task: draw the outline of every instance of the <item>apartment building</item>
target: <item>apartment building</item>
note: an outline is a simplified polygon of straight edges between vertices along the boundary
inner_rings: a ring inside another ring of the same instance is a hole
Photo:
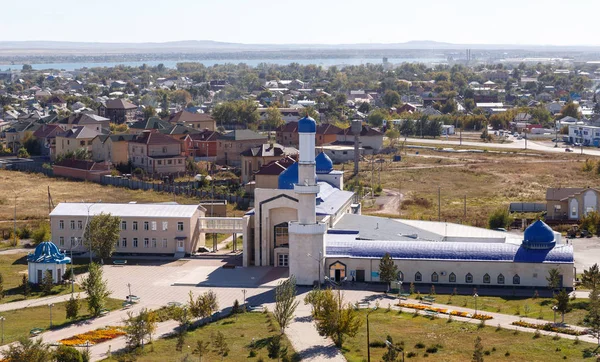
[[[87,251],[83,239],[85,227],[90,218],[103,213],[121,217],[120,233],[116,248],[116,254],[171,255],[181,257],[191,254],[204,244],[204,233],[199,232],[198,217],[204,217],[206,210],[199,205],[160,204],[114,203],[59,203],[50,214],[52,240],[60,249],[78,251]]]

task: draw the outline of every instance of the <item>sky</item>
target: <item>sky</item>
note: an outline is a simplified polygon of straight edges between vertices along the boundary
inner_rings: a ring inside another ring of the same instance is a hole
[[[160,42],[186,40],[208,40],[252,44],[341,44],[364,43],[399,43],[415,40],[428,40],[464,44],[588,45],[600,45],[600,37],[595,24],[595,16],[600,13],[600,0],[504,0],[500,1],[478,0],[301,0],[250,1],[246,0],[55,0],[6,0],[0,8],[0,41],[46,40],[88,42]]]

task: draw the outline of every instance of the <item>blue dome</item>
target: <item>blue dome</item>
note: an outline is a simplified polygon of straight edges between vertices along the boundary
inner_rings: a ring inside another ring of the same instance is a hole
[[[315,120],[310,117],[306,116],[305,116],[298,121],[298,132],[301,133],[316,133],[316,124]]]
[[[33,254],[28,254],[27,258],[28,262],[40,263],[67,264],[71,262],[71,259],[61,252],[55,244],[50,241],[46,241],[39,243]]]
[[[550,249],[554,247],[556,242],[554,233],[552,229],[546,224],[543,221],[539,220],[530,225],[525,231],[524,234],[523,246],[530,249]]]
[[[278,178],[278,189],[294,189],[294,184],[298,183],[298,163],[294,163],[280,174]]]
[[[316,170],[317,174],[325,174],[331,172],[333,169],[333,163],[331,159],[323,152],[321,152],[315,159],[316,166]]]

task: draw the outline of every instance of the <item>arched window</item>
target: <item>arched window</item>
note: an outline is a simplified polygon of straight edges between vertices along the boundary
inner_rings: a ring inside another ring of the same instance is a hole
[[[415,275],[415,281],[419,282],[422,281],[422,276],[420,272],[416,272]]]
[[[513,276],[513,284],[520,284],[520,278],[518,274],[517,274]]]
[[[497,278],[497,284],[503,284],[505,283],[505,279],[503,275],[504,274],[499,274]]]
[[[465,277],[465,282],[468,283],[473,283],[473,277],[471,273],[468,273]]]
[[[435,282],[434,283],[438,282],[439,278],[438,279],[438,275],[435,271],[431,276],[431,282]]]
[[[403,271],[398,271],[397,276],[397,280],[400,281],[404,281],[404,276],[402,272]]]
[[[456,282],[456,275],[452,272],[451,274],[450,272],[449,278],[449,282],[454,283]]]
[[[483,277],[483,283],[489,284],[491,282],[491,278],[490,278],[489,274],[486,273]]]
[[[274,242],[275,247],[283,246],[287,246],[289,244],[288,223],[289,222],[285,222],[275,225],[274,229],[275,239],[275,244]]]

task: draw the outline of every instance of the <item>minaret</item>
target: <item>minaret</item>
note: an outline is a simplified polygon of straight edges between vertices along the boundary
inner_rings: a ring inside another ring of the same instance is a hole
[[[304,117],[298,121],[299,143],[298,183],[293,186],[298,199],[298,221],[290,221],[289,226],[289,265],[290,275],[295,275],[298,285],[311,285],[316,281],[323,281],[324,269],[323,259],[325,254],[324,239],[327,224],[316,221],[316,198],[320,188],[316,181],[315,146],[316,122],[311,117]]]

